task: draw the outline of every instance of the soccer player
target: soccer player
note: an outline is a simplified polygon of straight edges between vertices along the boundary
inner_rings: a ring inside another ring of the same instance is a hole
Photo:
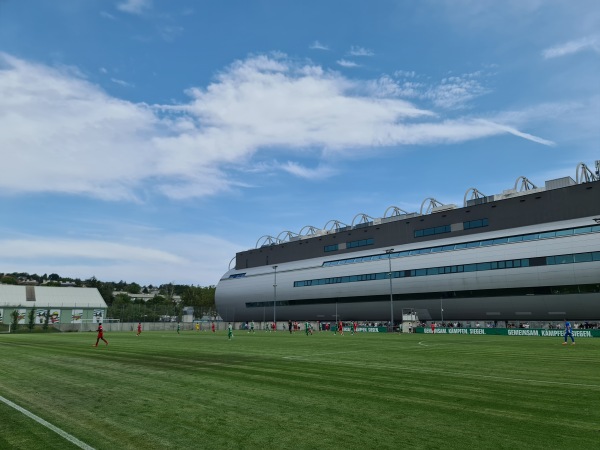
[[[352,334],[355,334],[357,331],[357,323],[355,320],[352,325],[353,326],[353,330]]]
[[[215,333],[215,325],[214,321],[211,325],[211,329],[212,333]]]
[[[196,331],[199,332],[200,330],[200,324],[197,322],[195,325]]]
[[[435,322],[432,322],[431,325],[431,332],[434,333],[435,333],[435,329],[436,325]]]
[[[137,332],[136,336],[139,336],[140,335],[142,331],[142,327],[141,322],[138,322],[137,328]]]
[[[566,318],[565,321],[565,329],[564,340],[563,345],[567,345],[567,338],[570,336],[572,343],[572,345],[575,345],[574,337],[572,332],[572,328],[570,323]]]
[[[178,321],[177,326],[177,334],[180,334],[180,324]]]
[[[103,336],[103,328],[101,323],[99,323],[97,330],[97,340],[95,345],[93,346],[97,347],[100,339],[101,340],[104,341],[106,346],[108,346],[108,342]]]
[[[232,325],[230,322],[228,325],[227,331],[228,329],[228,339],[231,340],[233,336],[233,330]]]
[[[255,333],[255,322],[252,320],[250,323],[250,332]]]
[[[340,336],[341,335],[345,334],[343,332],[343,323],[344,322],[340,321],[338,327],[338,331],[340,332]]]

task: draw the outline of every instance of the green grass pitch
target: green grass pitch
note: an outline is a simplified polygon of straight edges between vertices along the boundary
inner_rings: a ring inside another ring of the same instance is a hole
[[[563,346],[559,338],[493,336],[365,334],[339,336],[323,332],[313,335],[238,331],[230,342],[225,333],[187,332],[158,332],[104,334],[111,345],[94,348],[95,333],[34,334],[0,335],[0,395],[96,449],[227,448],[231,449],[402,448],[571,448],[598,448],[600,437],[600,339],[578,339],[576,346]],[[0,401],[0,449],[68,449],[77,447],[32,419]]]

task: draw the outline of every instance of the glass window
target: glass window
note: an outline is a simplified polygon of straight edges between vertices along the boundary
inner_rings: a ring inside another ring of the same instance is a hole
[[[519,260],[521,261],[521,266],[524,267],[529,267],[529,259],[523,259]]]
[[[505,261],[506,267],[507,268],[512,268],[513,266],[513,261],[511,260],[507,260],[509,261]]]
[[[481,243],[479,242],[481,241],[476,241],[474,242],[470,242],[466,244],[467,248],[470,248],[479,247]]]
[[[542,239],[549,238],[553,238],[556,236],[556,232],[552,231],[548,232],[544,232],[539,234],[539,238]]]
[[[573,230],[575,235],[576,234],[589,233],[592,231],[592,227],[580,227],[582,228],[577,228]]]
[[[513,261],[513,265],[516,269],[516,267],[520,267],[521,265],[521,260],[515,260]]]
[[[536,233],[532,234],[530,234],[524,235],[522,240],[525,241],[537,240],[538,238],[538,234]]]
[[[415,270],[414,271],[414,276],[424,276],[428,273],[426,273],[426,269],[417,269]]]
[[[556,264],[569,264],[573,263],[573,255],[556,255],[555,258]]]
[[[477,271],[484,271],[491,270],[491,263],[487,262],[485,263],[478,263],[477,266]]]
[[[464,266],[462,265],[457,265],[456,267],[456,271],[459,272],[459,273],[464,272]]]
[[[508,238],[508,242],[521,242],[523,240],[523,236],[512,236]]]
[[[447,246],[443,246],[442,249],[444,251],[450,251],[455,249],[455,245],[445,245]]]
[[[554,265],[556,264],[554,256],[550,256],[546,257],[546,265]]]
[[[422,237],[423,235],[423,230],[416,230],[414,233],[415,238],[418,237]]]
[[[482,219],[482,227],[485,227],[489,225],[489,222],[487,218],[483,218],[485,219]]]
[[[600,252],[594,252],[593,255],[593,260],[596,261],[600,261]]]
[[[504,237],[505,238],[498,238],[493,240],[494,245],[496,245],[503,244],[508,242],[508,238]]]
[[[491,262],[490,268],[493,270],[498,269],[498,262]]]
[[[573,229],[565,229],[567,230],[562,230],[556,231],[556,237],[572,235],[573,233]]]
[[[593,260],[593,256],[592,253],[584,253],[580,254],[575,254],[574,257],[574,261],[575,263],[584,262],[589,262]]]
[[[506,265],[504,261],[499,261],[498,263],[498,267],[499,269],[503,269],[506,268]]]
[[[454,247],[455,250],[462,249],[466,248],[467,244],[465,243],[461,243],[459,244],[455,244]]]
[[[592,232],[600,232],[600,225],[596,225],[591,227],[592,228]]]
[[[489,246],[494,245],[494,240],[490,240],[492,239],[488,240],[481,241],[481,246]]]
[[[465,264],[467,265],[463,265],[464,269],[464,272],[471,272],[476,271],[477,267],[476,268],[476,264]]]
[[[439,273],[438,268],[428,268],[426,273],[428,274],[426,275],[437,275]]]

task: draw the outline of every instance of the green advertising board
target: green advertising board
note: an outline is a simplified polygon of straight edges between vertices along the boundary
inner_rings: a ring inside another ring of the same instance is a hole
[[[415,327],[415,333],[432,334],[454,334],[477,335],[496,335],[519,336],[557,337],[564,337],[564,330],[559,329],[555,330],[543,329],[506,328],[435,328],[435,333],[431,328]],[[585,330],[573,330],[573,336],[576,338],[585,338],[600,337],[600,329],[587,329]]]

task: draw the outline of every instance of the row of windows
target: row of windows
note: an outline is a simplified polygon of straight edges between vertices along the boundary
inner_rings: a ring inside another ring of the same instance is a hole
[[[429,228],[417,230],[414,231],[414,238],[433,235],[447,233],[451,232],[451,228],[450,225],[444,225],[442,226],[441,226]]]
[[[374,239],[372,238],[368,238],[370,239],[364,239],[355,241],[347,242],[346,247],[349,248],[354,248],[363,246],[372,245],[374,244]]]
[[[463,229],[468,230],[466,229],[471,229],[483,227],[487,227],[489,224],[489,222],[487,218],[486,218],[478,220],[474,220],[463,222]]]
[[[586,294],[600,293],[600,284],[570,285],[524,287],[455,291],[441,291],[397,294],[393,294],[393,299],[397,301],[402,300],[419,300],[475,298],[514,297],[549,295]],[[323,304],[346,303],[363,303],[389,301],[389,294],[375,295],[348,297],[320,298],[310,298],[295,300],[277,300],[277,306],[297,306]],[[245,302],[246,308],[261,307],[273,307],[273,300],[262,302]]]
[[[581,227],[557,230],[539,233],[534,233],[504,237],[493,239],[474,241],[442,246],[429,247],[405,251],[395,252],[389,254],[385,253],[356,258],[349,258],[340,260],[328,261],[323,263],[324,267],[366,262],[380,260],[385,260],[389,258],[395,258],[448,251],[460,250],[462,249],[483,247],[543,239],[576,235],[590,233],[600,232],[600,225]]]
[[[395,271],[392,272],[392,278],[399,278],[425,276],[469,272],[474,272],[515,268],[528,267],[531,265],[531,260],[527,258],[519,259],[468,264]],[[300,287],[364,281],[379,280],[389,278],[389,272],[378,272],[380,273],[363,274],[338,277],[333,277],[310,280],[294,281],[294,287]],[[566,264],[595,261],[600,261],[600,252],[591,252],[587,253],[548,256],[543,260],[536,259],[536,265],[543,265]]]
[[[245,277],[246,273],[236,273],[238,274],[233,274],[228,277],[230,278],[240,278]]]
[[[365,239],[354,241],[350,241],[346,243],[346,248],[350,249],[351,248],[355,248],[374,244],[374,239],[372,238],[367,238],[369,239]],[[324,251],[327,252],[336,251],[340,248],[338,244],[331,244],[333,245],[328,245],[324,247]]]

